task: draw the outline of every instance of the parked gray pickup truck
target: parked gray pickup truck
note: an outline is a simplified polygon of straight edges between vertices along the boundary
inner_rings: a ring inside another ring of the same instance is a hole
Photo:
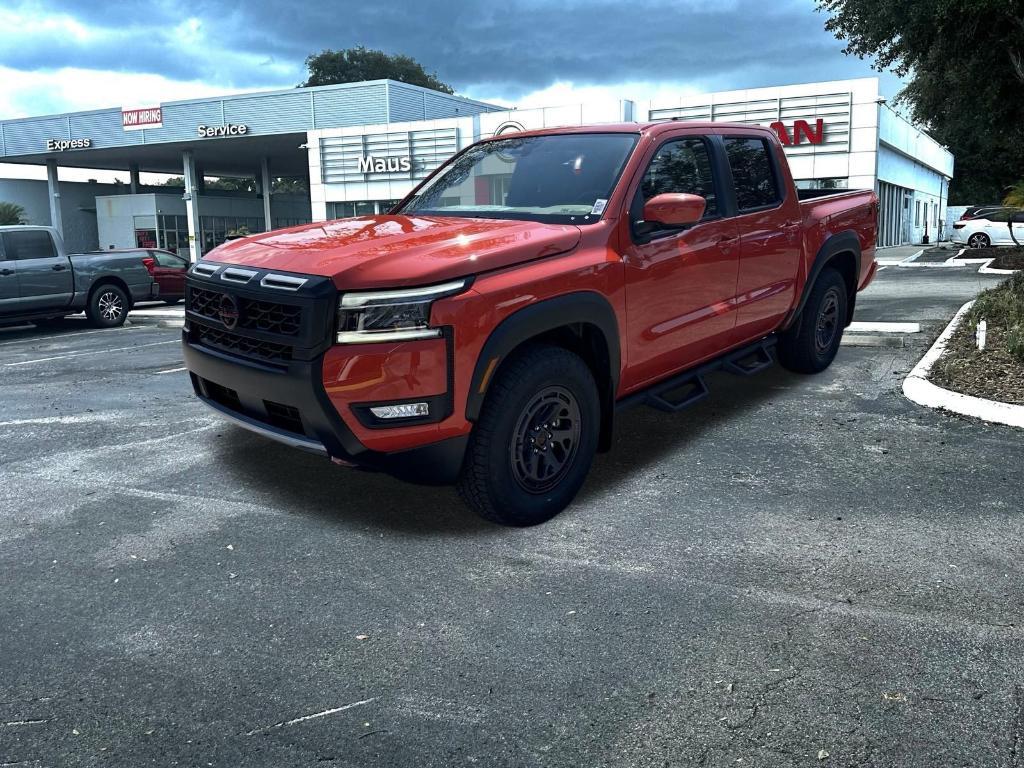
[[[66,254],[62,237],[51,227],[16,225],[0,227],[0,324],[28,321],[41,325],[84,310],[91,323],[97,327],[114,327],[123,324],[134,302],[158,297],[159,287],[137,253],[118,253]]]

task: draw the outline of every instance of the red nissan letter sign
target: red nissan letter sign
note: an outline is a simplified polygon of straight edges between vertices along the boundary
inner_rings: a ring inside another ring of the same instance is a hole
[[[818,118],[813,130],[806,120],[795,120],[793,127],[792,137],[785,124],[780,121],[774,122],[769,126],[777,133],[781,143],[785,146],[790,146],[801,143],[801,137],[805,138],[809,144],[824,144],[824,130],[823,119]]]

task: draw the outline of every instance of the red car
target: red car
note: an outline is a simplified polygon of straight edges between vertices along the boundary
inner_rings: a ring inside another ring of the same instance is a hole
[[[177,304],[185,295],[185,277],[189,264],[188,260],[165,250],[147,249],[138,252],[143,255],[142,261],[159,288],[157,297],[169,304]]]
[[[187,279],[184,356],[197,397],[224,416],[257,433],[348,465],[365,465],[426,482],[456,482],[463,497],[480,515],[500,523],[525,526],[546,520],[569,504],[583,483],[596,451],[610,448],[615,413],[641,402],[672,413],[707,395],[706,373],[717,368],[748,376],[778,360],[794,372],[817,373],[832,363],[859,291],[874,278],[877,199],[872,191],[849,191],[800,201],[778,137],[768,128],[717,123],[664,122],[548,130],[495,137],[470,146],[444,163],[389,214],[318,223],[227,242],[193,267]]]

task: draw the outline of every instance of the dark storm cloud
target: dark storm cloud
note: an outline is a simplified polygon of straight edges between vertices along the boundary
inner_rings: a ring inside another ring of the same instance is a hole
[[[870,74],[864,63],[841,56],[841,45],[822,29],[824,17],[814,11],[812,0],[793,0],[769,5],[757,0],[705,3],[652,0],[542,3],[522,0],[435,3],[400,0],[296,4],[288,0],[252,0],[243,4],[214,1],[197,4],[137,2],[130,0],[84,4],[70,0],[53,0],[44,7],[104,32],[93,39],[27,40],[0,50],[0,64],[25,71],[69,66],[158,74],[177,79],[195,79],[240,87],[269,82],[261,62],[301,74],[301,62],[311,51],[360,45],[411,55],[459,90],[483,90],[510,99],[564,79],[583,86],[633,81],[686,81],[712,88],[743,87]],[[184,49],[179,27],[190,18],[198,19],[209,50]],[[125,19],[144,26],[128,29]]]

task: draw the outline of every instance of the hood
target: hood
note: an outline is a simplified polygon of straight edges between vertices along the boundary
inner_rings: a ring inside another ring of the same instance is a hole
[[[573,249],[580,240],[580,229],[570,225],[552,225],[526,221],[394,215],[381,215],[331,221],[230,241],[210,252],[206,257],[209,261],[330,277],[339,289],[399,287],[434,283],[509,266]]]

